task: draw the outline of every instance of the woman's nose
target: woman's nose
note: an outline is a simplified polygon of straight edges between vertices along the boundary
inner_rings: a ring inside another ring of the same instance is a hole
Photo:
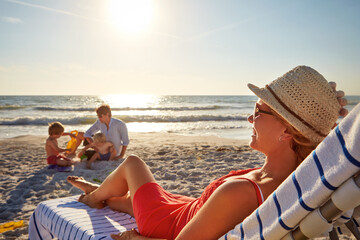
[[[247,122],[253,123],[253,115],[249,115],[251,116],[248,116],[247,120],[249,121]]]

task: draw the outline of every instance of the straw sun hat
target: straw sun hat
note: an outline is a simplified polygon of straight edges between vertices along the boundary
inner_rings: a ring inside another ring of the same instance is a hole
[[[324,77],[315,70],[306,66],[298,66],[293,69],[282,76],[273,81],[264,88],[260,88],[248,83],[248,87],[261,99],[275,111],[312,142],[318,143],[327,135],[338,118],[341,107],[334,92]]]

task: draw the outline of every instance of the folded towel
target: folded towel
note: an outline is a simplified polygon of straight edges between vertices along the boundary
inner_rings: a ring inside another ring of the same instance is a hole
[[[115,234],[126,230],[137,229],[136,220],[128,214],[114,211],[107,207],[100,209],[91,208],[84,204],[77,201],[80,196],[72,196],[70,197],[62,198],[45,201],[40,203],[35,210],[30,219],[29,226],[29,240],[46,239],[51,239],[55,238],[62,239],[74,239],[78,240],[87,239],[111,239],[110,234]]]
[[[287,179],[274,191],[263,204],[241,223],[220,239],[281,239],[286,233],[294,228],[308,213],[321,205],[328,199],[332,192],[344,182],[360,170],[360,104],[358,104],[323,141],[319,145]]]

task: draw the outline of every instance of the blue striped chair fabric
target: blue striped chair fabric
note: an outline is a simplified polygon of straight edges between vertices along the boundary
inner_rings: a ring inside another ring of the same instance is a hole
[[[45,201],[39,204],[32,215],[29,225],[29,239],[51,239],[55,238],[62,239],[78,239],[82,240],[89,239],[111,239],[109,234],[115,234],[126,230],[137,229],[136,220],[128,214],[114,211],[107,207],[103,209],[97,209],[91,208],[77,201],[79,196],[73,196],[64,198]]]

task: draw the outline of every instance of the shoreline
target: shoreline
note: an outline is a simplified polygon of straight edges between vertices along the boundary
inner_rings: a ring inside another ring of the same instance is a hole
[[[134,134],[165,134],[182,136],[189,137],[197,137],[195,136],[204,137],[214,137],[226,139],[240,140],[244,140],[249,141],[252,129],[243,127],[239,129],[228,129],[217,132],[213,130],[209,132],[193,132],[181,131],[179,132],[167,130],[169,131],[131,131],[128,127],[129,135]],[[26,126],[26,128],[23,126],[17,126],[9,125],[11,126],[4,125],[0,125],[0,141],[15,138],[27,136],[41,137],[46,135],[48,131],[48,126]],[[65,129],[65,133],[74,130],[85,132],[89,127],[89,125],[73,126],[75,125],[64,125]]]

